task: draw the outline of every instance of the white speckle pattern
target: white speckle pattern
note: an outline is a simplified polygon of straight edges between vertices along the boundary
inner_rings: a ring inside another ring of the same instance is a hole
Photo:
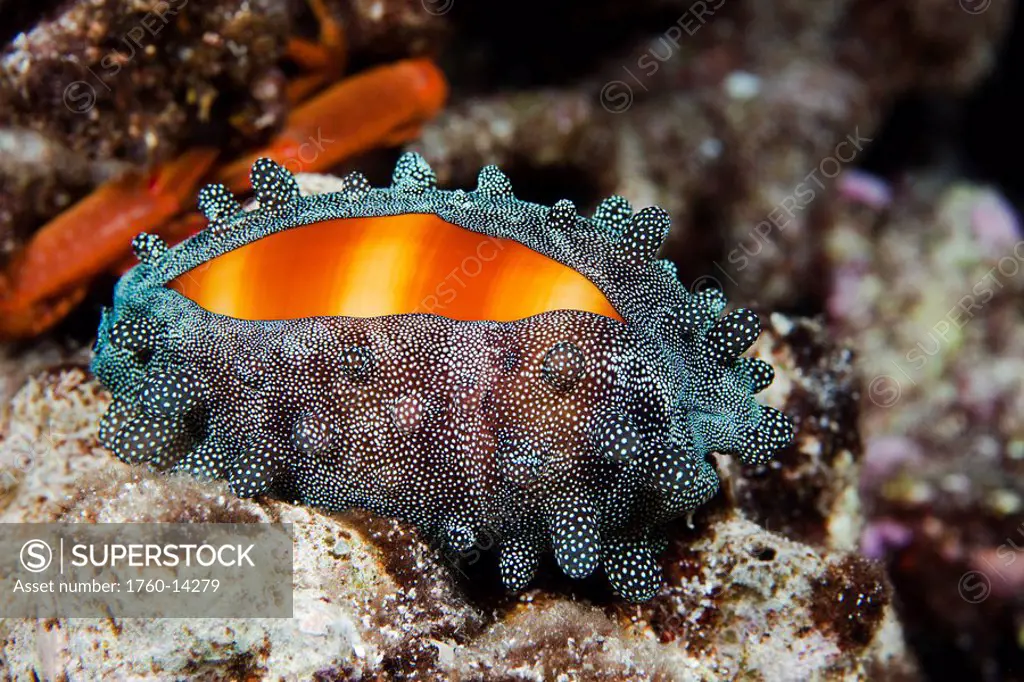
[[[546,222],[546,229],[557,234],[570,230],[575,226],[578,215],[575,205],[569,200],[563,199],[556,202],[548,212]]]
[[[267,159],[254,164],[252,178],[260,207],[242,214],[220,188],[205,189],[201,202],[212,226],[171,250],[160,250],[156,239],[140,235],[136,248],[148,256],[117,284],[113,307],[103,312],[92,369],[116,398],[101,425],[101,437],[123,460],[227,479],[237,495],[273,494],[329,510],[360,507],[411,522],[458,552],[482,538],[497,539],[501,579],[512,590],[530,582],[542,553],[553,551],[563,572],[581,578],[601,567],[615,590],[632,601],[649,600],[658,590],[661,575],[655,556],[665,544],[659,526],[701,505],[717,491],[718,477],[707,456],[714,451],[738,454],[746,462],[763,463],[793,439],[793,426],[782,413],[757,403],[752,396],[771,382],[772,368],[759,360],[740,358],[761,329],[755,314],[739,309],[719,319],[727,302],[716,289],[690,295],[675,276],[674,267],[654,256],[668,231],[668,215],[656,207],[634,212],[620,196],[603,201],[593,220],[580,216],[569,200],[547,207],[514,199],[509,179],[494,166],[482,169],[475,192],[437,190],[434,173],[420,156],[408,153],[397,163],[391,188],[372,189],[361,174],[348,175],[340,192],[300,198],[293,176]],[[602,291],[624,321],[577,310],[556,310],[513,322],[459,321],[435,315],[407,314],[368,318],[324,317],[271,321],[237,319],[213,314],[165,285],[194,267],[269,234],[331,219],[401,215],[427,213],[479,234],[516,241],[583,274]]]
[[[288,210],[294,207],[300,195],[299,187],[293,175],[284,168],[269,159],[261,158],[254,163],[250,175],[251,184],[255,197],[264,213],[269,214]]]
[[[613,195],[601,201],[594,212],[593,221],[610,235],[617,238],[628,230],[633,212],[632,206],[623,196]]]
[[[553,548],[558,565],[571,578],[583,578],[591,574],[599,564],[601,543],[597,512],[583,493],[577,489],[567,489],[556,495],[550,505],[551,510],[549,523]]]
[[[416,193],[421,193],[435,188],[437,183],[436,174],[420,155],[406,154],[401,157],[396,165],[392,178],[394,190]]]
[[[224,184],[217,183],[205,186],[200,191],[198,197],[198,209],[212,222],[221,221],[232,217],[242,212],[242,208]]]
[[[294,423],[292,441],[296,450],[308,455],[325,455],[329,453],[332,439],[332,429],[330,423],[311,412],[306,411],[299,414]]]
[[[643,209],[634,215],[626,228],[627,238],[620,238],[616,242],[622,257],[635,265],[642,265],[655,259],[658,250],[668,235],[671,221],[668,212],[659,207],[651,206]]]
[[[757,358],[741,358],[736,361],[736,366],[739,373],[746,376],[750,384],[751,393],[755,394],[760,392],[772,384],[775,374],[773,367],[764,361]]]
[[[727,366],[733,364],[741,353],[751,346],[760,333],[760,320],[754,312],[744,309],[739,309],[730,313],[716,323],[707,334],[707,352],[714,362]]]
[[[157,371],[147,377],[142,384],[139,395],[139,399],[142,409],[149,414],[175,418],[186,416],[197,405],[202,394],[202,379],[184,371]]]
[[[159,236],[147,233],[143,233],[138,235],[133,239],[132,244],[133,252],[140,261],[144,263],[152,263],[157,261],[165,255],[168,250],[168,246]]]
[[[357,202],[362,201],[371,190],[371,186],[368,180],[362,173],[357,172],[353,172],[342,178],[341,189],[337,194],[339,198],[346,201]]]
[[[571,391],[577,384],[582,376],[584,368],[584,360],[582,352],[570,342],[559,342],[546,352],[541,367],[541,377],[553,387],[563,392]]]
[[[496,166],[490,165],[482,168],[478,175],[478,180],[477,191],[480,195],[488,197],[495,197],[512,198],[513,194],[510,179]]]

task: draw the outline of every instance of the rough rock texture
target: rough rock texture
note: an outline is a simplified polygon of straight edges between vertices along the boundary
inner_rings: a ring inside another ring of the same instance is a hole
[[[375,60],[434,54],[438,50],[448,32],[448,26],[443,17],[452,9],[455,0],[326,0],[325,4],[331,15],[337,19],[345,30],[348,49],[360,60]]]
[[[793,413],[797,404],[815,413],[801,420],[797,443],[772,466],[738,478],[724,457],[717,465],[730,482],[720,499],[774,534],[843,553],[862,525],[861,499],[871,518],[862,536],[863,553],[887,560],[910,637],[931,673],[970,679],[999,679],[1022,671],[1023,464],[1020,276],[988,275],[1016,240],[988,191],[966,186],[947,191],[933,179],[910,178],[903,189],[846,181],[850,148],[837,149],[846,136],[872,137],[892,100],[921,89],[942,95],[967,92],[987,71],[1014,6],[1003,0],[914,0],[900,3],[860,0],[818,2],[727,0],[711,16],[695,17],[690,0],[589,4],[582,22],[574,0],[524,0],[501,10],[459,2],[439,23],[452,23],[454,48],[444,68],[456,86],[451,111],[428,128],[418,146],[448,186],[470,184],[480,165],[497,161],[515,177],[523,198],[548,202],[571,196],[584,211],[608,193],[621,192],[636,204],[668,206],[679,229],[663,254],[677,260],[686,282],[717,280],[736,301],[760,301],[762,314],[781,305],[828,312],[834,331],[848,336],[864,375],[863,456],[845,419],[856,407],[847,358],[839,350],[791,352],[800,339],[826,333],[816,324],[772,321],[787,344],[764,338],[764,353],[806,360],[798,375],[782,371],[771,391],[773,405]],[[25,355],[0,357],[0,416],[0,450],[5,518],[57,518],[87,470],[110,471],[121,467],[90,438],[59,438],[59,457],[37,462],[44,433],[93,429],[103,397],[79,375],[42,370],[66,361],[66,350],[51,344]],[[493,591],[460,584],[491,624],[472,637],[476,659],[511,671],[571,669],[606,645],[616,661],[643,648],[635,639],[619,639],[621,624],[601,611],[607,603],[561,582],[539,585],[522,604],[495,613]],[[9,248],[89,185],[73,163],[46,163],[21,176],[17,158],[1,180],[23,196],[0,196],[0,249]],[[357,29],[358,48],[388,54],[423,42],[401,26],[384,27],[393,18],[430,33],[439,20],[418,13],[415,0],[327,3]],[[6,41],[47,17],[78,11],[92,1],[0,2],[0,28]],[[680,542],[709,542],[700,529],[728,518],[718,506],[680,532],[663,565],[684,566]],[[401,677],[423,660],[426,669],[437,664],[417,647],[366,674]],[[56,84],[50,87],[47,129],[89,125],[68,114]],[[112,144],[102,129],[58,141],[97,156]],[[186,126],[153,143],[173,153],[203,129]],[[739,637],[760,647],[774,630],[759,619]],[[48,642],[45,624],[6,623],[32,635],[20,643]],[[102,57],[106,44],[70,54],[72,66]],[[715,647],[731,647],[710,614],[703,619]],[[946,314],[969,294],[978,307],[951,320]],[[269,118],[253,105],[247,123],[281,120],[269,104]],[[630,659],[635,676],[654,676],[640,653]],[[144,128],[134,123],[123,130],[145,152]],[[698,627],[665,629],[699,644]],[[250,90],[240,89],[228,110],[254,101]],[[691,623],[669,599],[666,620]],[[437,646],[437,661],[450,661],[459,647]],[[644,619],[635,631],[653,642],[655,629]],[[574,644],[557,630],[572,615]],[[255,72],[250,86],[281,89]],[[9,640],[5,663],[24,665]],[[322,640],[310,635],[306,651],[323,652]],[[496,92],[511,83],[532,83],[519,92]],[[129,76],[117,96],[135,97]],[[542,621],[530,599],[550,605]],[[22,222],[4,233],[8,212]],[[864,457],[861,494],[853,485]],[[452,4],[428,1],[427,14]],[[602,657],[598,666],[626,675]],[[394,532],[402,553],[409,536]],[[524,32],[532,37],[531,50],[521,49]],[[718,648],[710,656],[732,669]],[[226,674],[244,678],[242,663]],[[307,17],[306,2],[289,5]]]
[[[821,3],[749,1],[717,3],[655,3],[662,13],[647,17],[631,43],[608,47],[565,87],[561,82],[545,83],[545,88],[465,97],[428,127],[416,148],[436,167],[442,184],[467,182],[478,165],[495,162],[522,178],[531,170],[539,187],[581,200],[587,190],[593,202],[609,193],[620,193],[636,204],[657,204],[671,211],[675,231],[661,253],[679,264],[684,281],[711,276],[730,293],[769,305],[818,304],[823,224],[821,197],[831,195],[839,170],[859,162],[892,100],[917,88],[943,93],[963,93],[991,68],[996,44],[1009,24],[1011,2],[991,2],[985,12],[970,14],[956,3],[937,0],[891,3],[868,0],[839,0]],[[577,43],[538,41],[546,47],[524,58],[546,66],[571,59]],[[633,14],[642,16],[651,9],[644,2]],[[581,40],[598,42],[602,36],[585,33]],[[580,31],[600,32],[595,21]],[[549,12],[558,20],[561,2]],[[541,195],[546,202],[563,197]]]
[[[255,143],[281,125],[286,113],[284,78],[277,66],[291,21],[281,0],[190,2],[186,0],[91,0],[60,3],[49,15],[23,26],[24,32],[6,38],[0,54],[0,141],[6,152],[0,167],[0,261],[22,243],[32,232],[117,171],[168,160],[191,144],[219,139],[228,147],[244,142]]]
[[[963,93],[988,71],[1011,10],[1009,2],[926,0],[895,4],[871,0],[832,0],[807,7],[792,0],[709,2],[658,0],[627,5],[603,1],[587,7],[585,23],[574,0],[528,1],[485,12],[446,0],[329,0],[326,10],[341,23],[354,69],[402,56],[433,53],[451,44],[444,66],[455,87],[454,108],[426,131],[419,149],[438,169],[442,184],[466,184],[484,164],[532,170],[538,187],[561,187],[560,196],[540,196],[549,203],[571,195],[581,204],[618,191],[637,204],[659,204],[671,210],[677,229],[664,254],[678,261],[688,280],[707,274],[707,262],[718,263],[712,274],[732,295],[785,305],[812,295],[804,285],[818,275],[821,224],[810,197],[829,193],[838,168],[861,158],[863,148],[838,147],[849,136],[865,145],[893,99],[914,90]],[[71,0],[45,3],[34,13],[13,4],[0,6],[7,44],[0,56],[0,126],[23,126],[94,160],[120,159],[138,165],[175,156],[191,144],[214,141],[231,149],[260,140],[280,125],[287,110],[283,53],[289,36],[315,38],[318,26],[306,2],[221,0],[199,4],[175,0]],[[29,202],[25,183],[11,183],[14,205],[38,203],[41,210],[19,211],[10,227],[0,205],[0,242],[20,239],[93,184],[55,172]],[[509,38],[527,31],[536,38],[530,52]]]
[[[255,122],[260,131],[273,127],[284,113],[280,78],[275,61],[281,56],[290,25],[283,1],[273,0],[242,3],[232,0],[192,4],[183,0],[102,0],[66,3],[54,14],[13,39],[0,56],[0,102],[4,103],[3,123],[29,128],[67,142],[72,149],[97,159],[120,158],[140,163],[167,158],[182,140],[193,136],[195,128],[216,119]]]
[[[850,199],[839,208],[828,242],[832,279],[828,308],[835,330],[858,348],[865,387],[863,430],[865,445],[862,491],[872,519],[863,536],[863,551],[871,557],[886,558],[904,609],[910,633],[930,671],[967,679],[995,679],[998,674],[1024,670],[1024,556],[1024,339],[1024,235],[1019,216],[990,188],[943,182],[924,176],[904,185],[889,207],[876,208]]]
[[[38,227],[120,169],[144,167],[174,158],[192,145],[215,144],[227,155],[263,142],[281,127],[290,109],[286,86],[289,76],[317,74],[316,65],[295,65],[286,52],[290,37],[317,42],[320,23],[305,0],[221,0],[197,2],[186,0],[50,0],[41,4],[0,5],[0,165],[0,263]],[[342,27],[343,54],[332,56],[324,67],[334,79],[346,70],[435,51],[445,35],[444,5],[410,0],[327,0],[325,10]]]
[[[74,200],[117,169],[118,163],[94,165],[61,144],[41,134],[22,128],[0,128],[0,266],[29,237],[35,227],[72,204]]]
[[[766,393],[765,402],[784,405],[788,414],[799,415],[796,441],[770,463],[741,471],[731,459],[722,459],[721,464],[729,474],[728,488],[732,498],[748,517],[770,530],[815,546],[823,546],[842,551],[854,551],[858,546],[863,524],[858,488],[862,450],[858,429],[848,427],[858,422],[860,389],[852,351],[831,344],[828,331],[821,322],[775,314],[769,317],[771,334],[763,337],[751,352],[793,370],[781,375]]]
[[[436,547],[424,544],[409,528],[359,512],[326,514],[276,501],[238,501],[224,485],[156,474],[122,464],[98,445],[96,425],[110,398],[86,375],[82,361],[31,373],[14,395],[0,431],[0,471],[4,484],[0,520],[137,521],[288,521],[296,524],[295,617],[290,620],[193,621],[140,619],[5,621],[0,625],[0,676],[89,679],[192,677],[362,679],[505,679],[712,680],[741,676],[754,679],[915,679],[915,670],[905,650],[888,583],[879,565],[841,549],[860,520],[856,503],[838,504],[853,495],[846,467],[855,467],[859,451],[854,442],[831,443],[821,426],[834,420],[836,432],[855,432],[856,413],[835,408],[840,395],[851,397],[846,352],[824,345],[818,323],[773,316],[757,353],[776,364],[779,376],[764,401],[795,411],[800,436],[782,457],[792,468],[762,472],[785,490],[780,500],[758,493],[758,478],[740,479],[723,457],[718,462],[727,480],[725,493],[688,523],[679,522],[661,562],[668,580],[652,602],[634,607],[612,597],[602,580],[571,581],[547,565],[536,584],[517,596],[503,593],[486,546],[450,566]],[[815,485],[791,515],[792,492],[813,481]],[[826,461],[840,473],[825,481]],[[27,360],[7,358],[4,372]],[[750,519],[764,519],[770,531]]]

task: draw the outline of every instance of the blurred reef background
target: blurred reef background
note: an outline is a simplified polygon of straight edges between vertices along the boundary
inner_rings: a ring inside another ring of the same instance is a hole
[[[690,0],[469,2],[458,0],[0,0],[0,469],[0,521],[290,521],[301,525],[296,541],[296,617],[290,621],[0,621],[0,677],[15,679],[556,679],[721,679],[1024,680],[1024,175],[1018,170],[1024,149],[1024,44],[1018,3],[996,0]],[[767,330],[753,352],[775,364],[779,377],[765,398],[797,421],[798,439],[771,464],[743,471],[722,456],[723,494],[678,527],[662,562],[668,582],[650,605],[626,606],[590,582],[573,583],[551,571],[521,595],[503,595],[492,558],[451,566],[407,527],[362,513],[324,514],[276,501],[235,500],[223,486],[151,474],[122,464],[98,444],[95,427],[110,398],[86,370],[99,314],[129,258],[138,205],[159,215],[153,226],[173,240],[194,231],[194,191],[201,179],[232,177],[232,163],[265,148],[283,150],[305,192],[327,191],[352,169],[383,185],[402,150],[423,153],[445,187],[473,188],[482,165],[498,163],[523,199],[549,204],[568,197],[587,215],[609,194],[670,210],[674,228],[663,250],[689,287],[722,287],[733,304],[758,310]],[[447,90],[416,77],[428,62],[445,74]],[[391,119],[370,103],[379,94]],[[92,198],[92,209],[67,215]]]

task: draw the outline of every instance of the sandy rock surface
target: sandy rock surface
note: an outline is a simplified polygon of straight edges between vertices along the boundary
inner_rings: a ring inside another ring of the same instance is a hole
[[[238,500],[222,484],[157,474],[121,463],[97,443],[96,425],[110,398],[85,369],[86,350],[65,358],[7,354],[2,366],[15,388],[0,433],[2,521],[141,522],[287,522],[295,524],[294,618],[288,619],[206,620],[108,619],[5,620],[0,626],[0,673],[15,679],[100,679],[192,677],[211,679],[725,679],[914,679],[914,671],[881,567],[849,551],[861,521],[853,475],[860,457],[859,440],[836,436],[856,432],[856,411],[841,407],[855,397],[856,385],[849,377],[848,352],[825,345],[820,324],[775,315],[755,352],[777,364],[779,376],[764,401],[791,411],[801,434],[775,465],[742,472],[724,457],[718,461],[725,477],[722,495],[688,521],[679,520],[662,562],[667,582],[653,601],[636,607],[614,599],[600,579],[573,583],[548,565],[535,585],[517,596],[503,593],[490,552],[453,566],[407,526],[357,511],[332,515],[274,500]]]

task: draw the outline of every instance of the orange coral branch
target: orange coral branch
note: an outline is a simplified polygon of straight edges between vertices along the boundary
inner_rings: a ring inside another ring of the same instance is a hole
[[[171,220],[182,213],[215,162],[219,152],[206,148],[195,149],[145,175],[134,174],[106,183],[38,231],[0,275],[0,339],[35,335],[58,321],[84,296],[87,282],[96,275],[129,258],[128,245],[136,234],[146,231],[182,237],[201,227],[201,219],[188,216],[168,226]],[[215,178],[237,193],[249,190],[249,168],[258,157],[268,156],[296,173],[325,171],[341,161],[379,146],[400,144],[418,135],[421,126],[441,109],[448,93],[443,74],[428,60],[414,59],[368,70],[338,84],[291,112],[281,133],[266,148],[239,159],[220,170]]]
[[[289,39],[286,52],[289,58],[311,74],[297,77],[288,84],[288,102],[295,104],[306,100],[312,92],[337,79],[344,70],[346,51],[345,35],[340,24],[332,15],[323,0],[306,0],[319,25],[319,35],[316,42],[298,38]]]
[[[265,148],[234,161],[219,172],[216,179],[236,192],[249,190],[249,170],[253,162],[260,157],[269,157],[294,172],[318,172],[326,170],[343,160],[381,145],[382,141],[395,144],[408,140],[418,132],[420,126],[441,110],[447,95],[447,85],[441,73],[430,60],[415,59],[371,69],[341,82],[294,111],[287,119],[285,129]]]
[[[12,310],[0,309],[0,338],[26,338],[40,334],[56,324],[68,314],[86,295],[88,287],[83,285],[49,299],[30,303]]]
[[[16,336],[18,329],[36,326],[17,321],[30,311],[41,318],[49,318],[46,309],[63,310],[62,295],[105,270],[125,254],[132,238],[140,232],[156,230],[190,203],[199,183],[216,159],[218,152],[210,149],[195,149],[147,174],[131,174],[109,182],[61,214],[34,235],[19,254],[8,264],[4,281],[0,290],[0,336]],[[52,304],[44,304],[48,299],[56,299]]]

